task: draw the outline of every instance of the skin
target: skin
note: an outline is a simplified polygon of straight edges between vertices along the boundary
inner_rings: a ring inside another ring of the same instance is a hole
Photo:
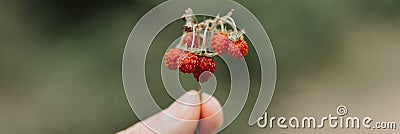
[[[155,114],[143,121],[139,122],[128,128],[117,133],[118,134],[151,134],[159,132],[160,133],[174,134],[175,133],[195,133],[196,129],[198,130],[200,134],[209,134],[214,133],[221,127],[223,120],[223,116],[222,112],[221,105],[218,100],[214,97],[204,93],[202,95],[203,100],[210,97],[212,97],[205,102],[200,105],[187,105],[187,103],[192,104],[198,104],[200,101],[200,97],[197,91],[189,91],[178,99],[180,102],[176,101],[163,111]]]

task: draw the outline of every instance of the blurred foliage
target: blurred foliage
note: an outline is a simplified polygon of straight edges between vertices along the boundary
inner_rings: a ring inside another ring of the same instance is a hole
[[[124,45],[127,38],[134,25],[144,13],[163,1],[134,0],[116,0],[112,1],[104,0],[90,1],[68,0],[24,0],[20,1],[10,0],[0,0],[0,133],[112,133],[127,127],[137,121],[125,97],[121,77],[121,64]],[[318,67],[326,62],[326,58],[336,54],[336,44],[341,32],[336,28],[342,23],[346,23],[354,17],[363,18],[367,21],[373,20],[377,22],[395,20],[400,17],[400,1],[396,0],[377,1],[373,0],[327,0],[323,1],[315,0],[281,0],[249,1],[241,0],[237,2],[248,8],[259,20],[263,24],[269,35],[275,50],[278,66],[278,82],[273,101],[281,95],[286,93],[284,86],[295,76],[300,72]],[[235,122],[223,132],[229,133],[244,133],[247,121],[257,91],[251,91],[249,100],[243,112]],[[160,34],[179,36],[180,29],[172,30],[180,26],[173,24]],[[165,97],[165,92],[152,92],[155,96],[164,102],[161,106],[166,107],[172,100]],[[155,43],[173,42],[173,38],[165,37],[158,37]],[[149,61],[156,63],[163,59],[159,55],[150,57]],[[216,97],[221,98],[227,98],[223,90],[217,90]],[[250,67],[251,75],[256,76],[259,71],[256,67]],[[256,89],[259,82],[256,78],[252,84],[252,89]],[[165,51],[166,47],[161,47],[150,50],[161,52]],[[147,75],[154,76],[160,75],[159,70]],[[161,89],[159,79],[154,88]],[[248,60],[248,64],[255,64],[257,60]],[[249,57],[256,57],[250,53]]]

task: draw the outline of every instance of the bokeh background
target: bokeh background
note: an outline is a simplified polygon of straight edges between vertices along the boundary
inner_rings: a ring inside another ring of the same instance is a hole
[[[127,38],[132,28],[143,14],[164,1],[158,0],[151,1],[145,0],[101,0],[91,1],[69,0],[0,0],[0,134],[38,133],[114,133],[131,125],[138,121],[131,109],[125,96],[122,84],[121,69],[123,50]],[[371,0],[308,0],[252,1],[238,0],[237,2],[248,8],[260,21],[269,34],[276,54],[278,69],[277,85],[271,104],[267,111],[272,116],[311,116],[320,117],[336,113],[336,107],[342,104],[347,106],[350,115],[359,116],[369,116],[378,121],[396,121],[400,124],[400,107],[396,106],[400,99],[400,0],[385,0],[381,1]],[[241,114],[223,133],[367,133],[398,133],[398,130],[334,129],[329,128],[319,129],[290,129],[268,128],[262,129],[255,126],[248,126],[247,122],[257,94],[257,67],[253,67],[251,73],[253,80],[249,100]],[[153,92],[163,108],[173,101],[162,92],[162,87],[154,86]],[[222,101],[227,97],[225,89],[217,89],[215,96]],[[159,63],[162,57],[156,56],[150,58],[149,64]],[[164,34],[179,33],[180,29],[173,30],[174,24]],[[256,63],[253,55],[249,55],[247,63]],[[159,37],[158,42],[168,42],[173,39]],[[153,51],[165,51],[165,47],[155,47]]]

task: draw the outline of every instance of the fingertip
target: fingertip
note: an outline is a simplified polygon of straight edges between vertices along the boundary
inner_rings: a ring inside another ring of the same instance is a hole
[[[145,133],[143,134],[152,133],[193,133],[196,129],[200,115],[200,105],[189,105],[193,103],[197,104],[200,103],[200,98],[197,91],[192,90],[186,93],[179,98],[166,109],[152,116],[141,122],[137,123],[131,127],[118,133]]]
[[[159,113],[159,117],[158,119],[159,123],[154,125],[156,125],[161,126],[158,132],[165,133],[194,133],[195,130],[198,124],[198,122],[200,115],[200,105],[192,105],[200,103],[200,98],[197,92],[193,90],[188,92],[183,95],[166,109],[162,112]]]
[[[193,90],[191,90],[180,97],[172,104],[166,109],[163,111],[165,112],[169,115],[175,118],[185,120],[198,120],[200,115],[200,106],[198,105],[200,102],[200,98],[197,91]]]
[[[214,97],[205,93],[204,92],[202,98],[206,98],[211,97],[210,99],[202,104],[200,116],[201,120],[200,121],[200,130],[199,128],[200,134],[205,134],[214,133],[222,126],[223,120],[223,113],[221,105],[219,101]]]

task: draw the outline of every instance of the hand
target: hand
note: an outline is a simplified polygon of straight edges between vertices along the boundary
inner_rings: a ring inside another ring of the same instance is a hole
[[[222,124],[223,118],[222,110],[219,101],[215,98],[205,93],[202,94],[202,98],[205,99],[211,97],[209,100],[200,105],[188,105],[181,103],[182,102],[186,102],[190,104],[196,104],[192,102],[200,102],[200,97],[197,91],[189,91],[178,99],[180,102],[175,102],[163,111],[156,114],[141,122],[139,122],[128,128],[127,129],[117,133],[118,134],[144,134],[157,133],[148,127],[154,128],[160,133],[184,134],[191,133],[195,133],[196,127],[200,134],[206,134],[215,133]]]

